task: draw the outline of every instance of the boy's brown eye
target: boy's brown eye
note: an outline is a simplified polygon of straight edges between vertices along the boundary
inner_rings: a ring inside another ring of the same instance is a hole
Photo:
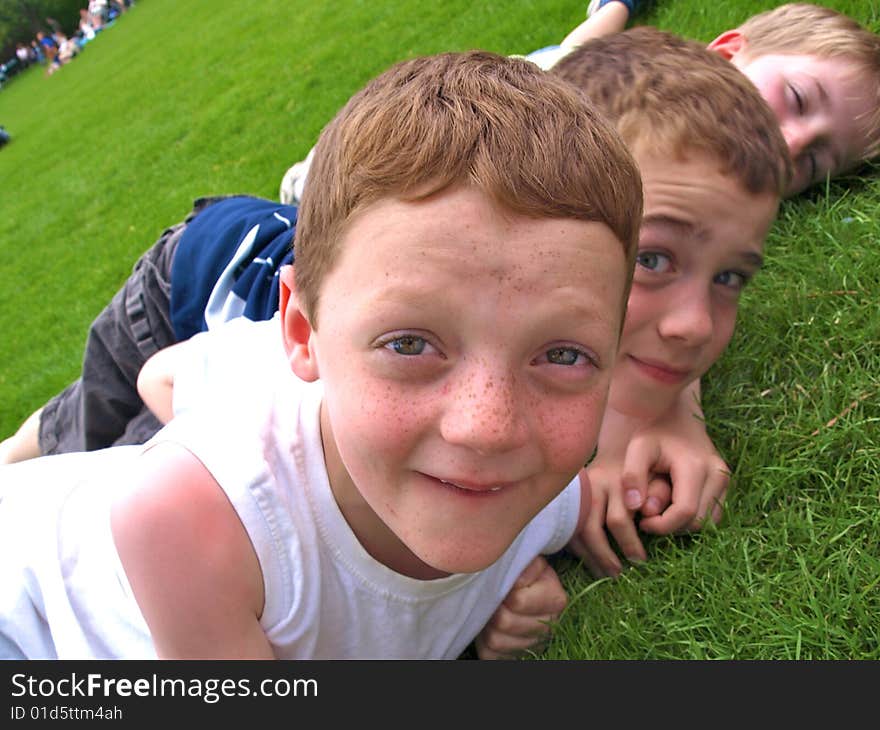
[[[548,350],[546,355],[549,363],[569,366],[577,364],[581,357],[586,357],[586,354],[575,348],[564,347],[552,348]]]

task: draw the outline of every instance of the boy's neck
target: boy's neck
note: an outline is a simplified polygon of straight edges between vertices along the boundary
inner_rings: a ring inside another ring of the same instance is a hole
[[[609,399],[603,418],[598,441],[598,450],[603,456],[623,458],[626,446],[635,432],[654,423],[667,413],[655,414],[648,412],[637,414],[631,414],[614,408]]]
[[[335,501],[348,525],[361,545],[371,557],[397,573],[420,580],[430,580],[447,577],[448,573],[437,570],[420,559],[380,520],[358,490],[341,460],[326,412],[326,405],[322,403],[320,414],[321,434],[325,464],[331,491]]]

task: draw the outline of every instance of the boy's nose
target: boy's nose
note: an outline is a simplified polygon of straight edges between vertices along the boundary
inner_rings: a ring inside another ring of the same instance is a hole
[[[670,302],[665,312],[659,319],[658,329],[662,337],[679,340],[692,347],[703,345],[710,341],[713,333],[713,321],[711,300],[708,292],[702,291],[697,287],[692,287],[681,295],[677,300]]]
[[[814,143],[819,133],[816,121],[807,119],[796,119],[785,124],[782,128],[783,135],[789,150],[791,158],[795,160],[811,147]]]
[[[481,454],[502,453],[514,450],[528,441],[528,434],[526,416],[520,403],[519,390],[516,380],[512,375],[500,375],[482,371],[462,379],[456,388],[450,389],[441,427],[442,435],[447,442],[467,447]]]

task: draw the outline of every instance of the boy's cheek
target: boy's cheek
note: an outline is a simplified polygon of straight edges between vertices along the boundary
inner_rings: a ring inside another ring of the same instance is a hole
[[[383,451],[394,450],[394,444],[405,443],[418,428],[425,412],[412,399],[404,397],[392,387],[374,386],[354,387],[338,392],[331,406],[340,414],[344,430],[357,432],[361,441],[369,448],[377,448]]]
[[[547,455],[553,470],[566,473],[583,467],[596,445],[607,400],[607,390],[586,397],[575,399],[563,406],[542,409],[539,413],[539,424],[546,447]]]

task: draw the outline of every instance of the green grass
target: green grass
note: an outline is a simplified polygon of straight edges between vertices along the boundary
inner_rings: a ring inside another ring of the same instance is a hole
[[[556,41],[583,17],[583,5],[564,0],[424,3],[407,0],[379,3],[351,0],[328,4],[278,0],[249,4],[220,0],[204,3],[142,0],[96,40],[73,63],[47,79],[38,69],[27,72],[0,91],[0,119],[14,138],[0,153],[0,333],[0,436],[13,432],[22,419],[77,375],[87,326],[166,225],[181,220],[199,195],[242,192],[274,198],[286,167],[306,153],[321,128],[354,90],[396,60],[419,54],[479,47],[503,53],[525,52]],[[622,659],[668,658],[753,659],[880,658],[880,449],[877,436],[880,417],[880,223],[880,179],[871,171],[786,202],[768,243],[766,267],[744,296],[737,333],[731,347],[705,380],[705,404],[711,434],[733,468],[733,484],[722,526],[691,536],[649,539],[649,562],[615,580],[593,581],[574,560],[557,561],[572,600],[544,657]],[[767,6],[759,2],[681,3],[651,2],[638,19],[705,41]],[[872,0],[825,2],[880,31],[880,4]]]

